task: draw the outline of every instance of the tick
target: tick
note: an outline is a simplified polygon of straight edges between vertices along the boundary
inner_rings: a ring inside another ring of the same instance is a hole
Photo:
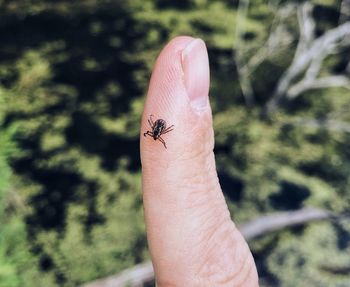
[[[148,122],[151,128],[151,131],[148,131],[144,133],[145,138],[147,135],[152,137],[154,140],[158,140],[163,143],[164,147],[167,148],[164,140],[161,136],[173,130],[174,125],[167,127],[166,121],[162,119],[158,119],[155,121],[152,120],[153,115],[150,115]]]

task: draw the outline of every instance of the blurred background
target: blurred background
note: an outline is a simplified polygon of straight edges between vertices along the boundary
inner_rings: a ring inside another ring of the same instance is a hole
[[[118,273],[139,263],[149,261],[143,218],[140,176],[139,141],[139,123],[152,66],[163,45],[178,34],[202,38],[208,46],[211,70],[211,102],[213,110],[216,141],[215,151],[219,176],[232,216],[239,225],[263,231],[248,238],[257,264],[262,286],[350,286],[350,52],[350,4],[348,0],[283,1],[279,0],[184,0],[180,1],[162,0],[76,0],[0,0],[0,287],[34,286],[38,287],[77,286]],[[275,219],[283,220],[276,225]]]

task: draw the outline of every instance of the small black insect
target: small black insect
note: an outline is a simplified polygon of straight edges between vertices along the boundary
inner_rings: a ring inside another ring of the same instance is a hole
[[[167,148],[166,145],[165,141],[163,140],[161,136],[164,134],[169,132],[173,130],[174,125],[171,126],[167,128],[166,126],[166,122],[162,119],[158,119],[154,122],[152,118],[153,116],[154,115],[150,115],[150,117],[148,120],[148,122],[151,128],[151,131],[148,131],[144,133],[145,138],[147,135],[151,136],[154,140],[158,140],[162,142],[165,148]]]

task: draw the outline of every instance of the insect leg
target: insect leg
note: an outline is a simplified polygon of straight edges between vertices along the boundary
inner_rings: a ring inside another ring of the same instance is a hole
[[[167,149],[165,141],[160,137],[158,139],[162,142],[165,148]]]
[[[153,137],[153,133],[149,131],[148,131],[143,134],[146,138],[146,135],[148,135],[152,137]]]
[[[175,126],[173,125],[169,127],[164,130],[164,132],[167,132],[171,130],[169,129],[174,130],[172,128]]]
[[[172,127],[170,127],[168,128],[161,133],[162,135],[169,132],[173,130],[174,129],[168,129]]]
[[[173,130],[172,128],[171,130],[167,130],[167,131],[161,133],[161,135],[165,134]]]

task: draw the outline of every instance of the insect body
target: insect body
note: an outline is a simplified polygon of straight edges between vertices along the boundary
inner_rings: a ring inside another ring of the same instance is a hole
[[[165,142],[161,136],[164,134],[169,132],[173,130],[174,125],[171,126],[167,128],[166,126],[166,122],[162,119],[158,119],[154,122],[152,118],[153,116],[154,115],[150,115],[150,117],[148,120],[148,122],[151,128],[151,131],[148,131],[144,133],[145,138],[147,135],[151,136],[154,140],[158,140],[162,142],[165,148],[167,148]]]

